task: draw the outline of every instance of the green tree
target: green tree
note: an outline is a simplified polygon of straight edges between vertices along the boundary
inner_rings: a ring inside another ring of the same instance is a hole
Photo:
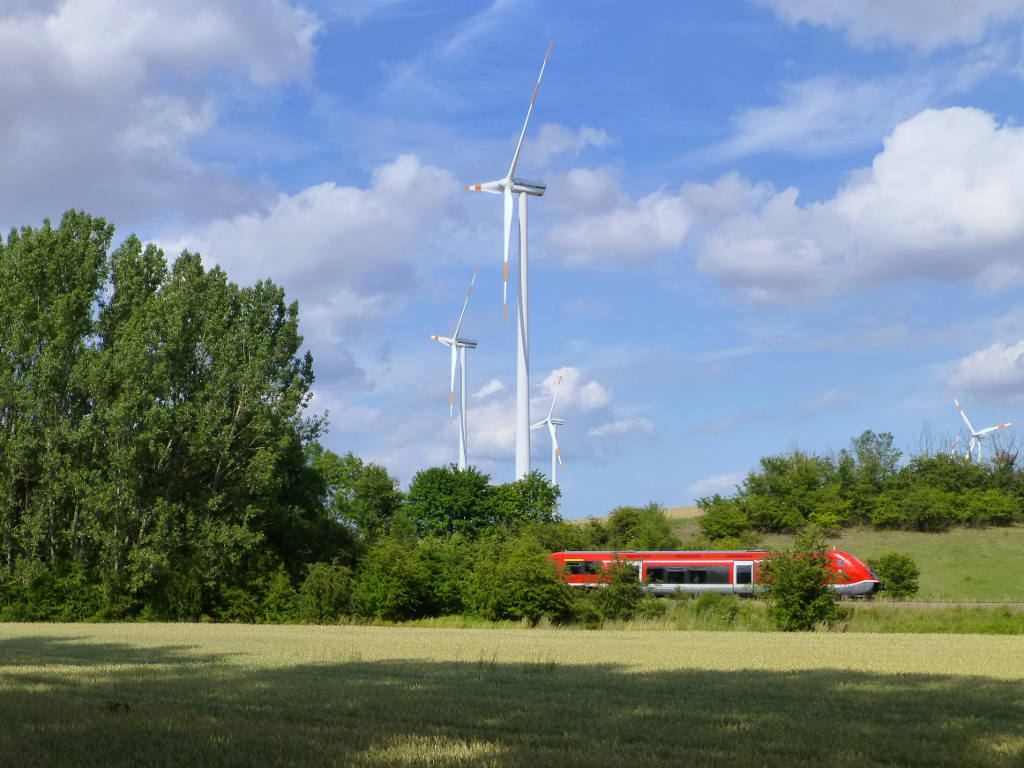
[[[434,536],[445,536],[458,533],[471,537],[495,523],[489,497],[489,476],[472,467],[461,471],[453,464],[446,467],[435,467],[419,471],[411,481],[406,499],[406,513],[421,535]]]
[[[318,443],[311,443],[307,449],[310,462],[326,482],[326,505],[335,519],[355,531],[360,540],[367,544],[372,544],[390,531],[403,502],[398,480],[389,475],[385,467],[374,463],[367,463],[349,452],[341,458]]]
[[[895,598],[903,598],[918,593],[920,572],[912,556],[907,553],[892,551],[868,560],[868,565],[884,586],[887,596]]]
[[[814,528],[797,535],[793,550],[771,553],[758,568],[758,581],[769,604],[769,615],[775,627],[783,631],[810,631],[819,625],[835,625],[845,614],[838,604],[838,594],[832,586],[834,573],[827,568],[827,550],[823,537]]]
[[[488,491],[488,501],[490,508],[490,517],[498,524],[511,528],[516,528],[537,523],[548,523],[559,522],[558,505],[560,490],[558,486],[553,484],[538,470],[533,470],[524,477],[514,482],[491,487]]]

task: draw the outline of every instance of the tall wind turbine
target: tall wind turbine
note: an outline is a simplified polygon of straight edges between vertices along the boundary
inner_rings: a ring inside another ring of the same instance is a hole
[[[543,420],[532,425],[530,429],[539,429],[547,426],[550,435],[552,448],[551,480],[552,484],[556,484],[556,472],[557,466],[562,464],[560,453],[557,442],[556,433],[556,427],[565,424],[564,420],[559,418],[552,418],[554,405],[565,373],[559,375],[559,377],[551,403],[547,417]],[[566,366],[563,364],[563,371]]]
[[[465,313],[479,267],[477,267],[470,284],[462,310],[459,317],[452,337],[445,337],[434,335],[430,337],[450,347],[451,351],[450,415],[451,420],[453,416],[455,380],[457,362],[461,372],[460,391],[459,459],[458,464],[459,470],[464,470],[468,467],[467,448],[467,406],[466,383],[466,349],[477,348],[477,341],[461,338],[459,334]]]
[[[530,103],[522,131],[506,177],[496,181],[467,186],[466,190],[481,191],[504,195],[504,283],[503,287],[505,314],[507,320],[507,298],[508,262],[513,206],[513,194],[518,195],[519,233],[520,246],[518,298],[516,428],[515,474],[517,479],[525,477],[530,471],[529,361],[528,284],[527,213],[527,196],[542,196],[546,190],[546,183],[517,178],[515,174],[518,159],[539,87],[551,48],[549,44]]]
[[[977,446],[977,462],[981,463],[981,449],[982,439],[986,436],[1000,429],[1014,425],[1017,422],[1011,422],[979,430],[974,429],[966,414],[954,394],[953,399],[955,404],[968,428],[971,438],[966,455],[969,460]]]

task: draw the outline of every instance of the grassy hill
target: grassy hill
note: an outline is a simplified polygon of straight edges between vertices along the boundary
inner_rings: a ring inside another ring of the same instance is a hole
[[[867,528],[849,529],[829,539],[830,545],[866,560],[891,550],[906,552],[914,557],[921,572],[918,599],[950,601],[1024,601],[1024,526],[961,529],[941,533],[923,533],[903,531],[880,531]],[[771,535],[762,539],[767,548],[786,547],[792,542],[791,537]]]

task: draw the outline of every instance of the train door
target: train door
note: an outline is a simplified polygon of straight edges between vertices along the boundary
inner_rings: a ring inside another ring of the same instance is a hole
[[[754,571],[754,565],[753,561],[735,561],[733,565],[733,592],[741,594],[751,594],[753,591]]]

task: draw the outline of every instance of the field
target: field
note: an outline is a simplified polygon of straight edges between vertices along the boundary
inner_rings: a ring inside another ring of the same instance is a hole
[[[461,766],[610,766],[637,763],[660,766],[1019,766],[1024,759],[1024,637],[921,635],[739,633],[374,627],[256,627],[221,625],[5,625],[0,633],[0,764],[21,766]]]

